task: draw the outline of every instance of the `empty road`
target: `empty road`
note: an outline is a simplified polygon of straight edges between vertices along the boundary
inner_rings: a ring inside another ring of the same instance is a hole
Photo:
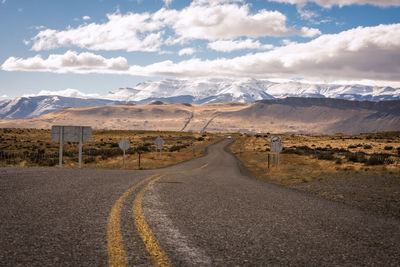
[[[367,212],[305,193],[257,180],[242,173],[235,158],[223,149],[231,141],[225,140],[209,148],[207,156],[167,168],[142,171],[122,171],[90,169],[24,168],[0,168],[0,223],[1,227],[0,264],[4,266],[166,266],[267,266],[271,265],[344,266],[400,266],[400,220]]]

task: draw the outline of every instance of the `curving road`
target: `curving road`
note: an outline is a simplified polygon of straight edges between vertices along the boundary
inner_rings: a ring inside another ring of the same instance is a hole
[[[171,265],[182,266],[234,266],[275,265],[340,266],[353,265],[398,266],[400,261],[400,220],[365,212],[342,204],[254,179],[242,173],[235,158],[224,150],[230,140],[225,140],[209,148],[207,156],[167,168],[148,171],[115,171],[86,169],[26,168],[0,168],[0,220],[1,230],[0,261],[2,266],[104,266],[108,265],[131,266]]]

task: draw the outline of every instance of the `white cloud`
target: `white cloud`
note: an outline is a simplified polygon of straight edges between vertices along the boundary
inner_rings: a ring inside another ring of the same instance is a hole
[[[117,13],[107,15],[108,22],[101,24],[92,23],[88,24],[84,24],[78,27],[60,31],[49,29],[41,31],[33,38],[33,44],[32,49],[36,51],[53,49],[61,47],[67,47],[74,46],[94,50],[115,50],[138,51],[157,51],[162,43],[161,32],[152,32],[160,29],[162,25],[158,22],[151,20],[151,15],[147,13],[138,14],[130,13],[123,15]]]
[[[305,27],[302,27],[300,32],[302,33],[300,35],[303,37],[310,37],[310,38],[321,34],[321,33],[318,29]]]
[[[310,36],[310,32],[319,33],[317,29],[311,29],[306,33],[302,30],[298,30],[294,28],[286,26],[286,16],[277,11],[270,11],[263,9],[252,15],[247,4],[240,5],[226,1],[217,0],[219,1],[195,1],[189,6],[179,11],[173,10],[162,9],[155,13],[154,18],[161,20],[172,28],[177,35],[185,39],[204,39],[209,40],[228,39],[232,39],[240,37],[247,37],[256,38],[264,36],[284,36],[293,35]]]
[[[47,59],[43,59],[40,55],[25,59],[10,57],[2,64],[1,69],[7,71],[31,71],[44,72],[67,73],[120,73],[128,71],[129,67],[125,58],[121,57],[107,59],[101,56],[86,52],[78,54],[78,53],[72,51],[68,51],[64,54],[60,55],[50,55]]]
[[[252,39],[248,39],[244,40],[238,40],[234,41],[230,40],[219,40],[208,44],[208,48],[218,51],[225,52],[231,52],[237,50],[247,49],[268,50],[273,49],[274,46],[269,44],[261,44],[257,39],[256,41]]]
[[[167,6],[169,6],[172,2],[174,0],[163,0],[164,4]]]
[[[196,51],[195,49],[191,48],[186,48],[182,49],[178,52],[179,56],[187,55],[191,55],[195,53]]]
[[[90,20],[92,18],[89,16],[83,16],[82,19],[86,21],[86,20]]]
[[[87,94],[80,91],[76,89],[68,88],[68,89],[56,91],[46,90],[41,90],[39,93],[35,94],[31,94],[23,95],[24,97],[39,96],[53,96],[51,95],[58,96],[70,97],[79,98],[100,98],[100,95],[96,94]]]
[[[356,4],[357,5],[366,5],[366,4],[378,6],[400,6],[400,1],[398,0],[269,0],[267,1],[274,2],[287,3],[291,4],[295,4],[301,7],[305,6],[306,4],[310,2],[315,3],[320,6],[327,8],[329,8],[336,5],[341,7],[343,6]]]
[[[359,27],[336,34],[327,34],[305,43],[288,43],[284,46],[275,48],[270,51],[255,53],[229,59],[223,58],[212,60],[203,60],[196,58],[175,63],[169,60],[156,63],[145,66],[128,66],[125,58],[116,58],[106,59],[100,56],[89,53],[76,54],[70,51],[63,55],[52,55],[47,59],[43,59],[39,56],[26,59],[9,58],[2,65],[2,70],[44,71],[63,73],[69,72],[80,73],[96,72],[101,73],[118,73],[147,76],[194,77],[243,77],[266,78],[289,78],[300,77],[305,79],[326,81],[335,80],[374,80],[400,82],[400,24],[393,24],[370,27]]]
[[[130,72],[143,75],[156,76],[191,77],[225,76],[267,78],[287,78],[300,77],[317,80],[336,80],[340,79],[355,80],[375,80],[400,81],[400,24],[382,25],[374,27],[360,27],[337,34],[323,35],[307,43],[293,43],[286,46],[276,48],[271,51],[247,55],[230,59],[203,60],[193,59],[174,63],[170,61],[160,62],[143,67],[139,66],[131,67]]]
[[[6,0],[2,0],[1,3],[4,4],[6,3]]]
[[[128,13],[122,16],[119,12],[107,15],[108,21],[102,24],[86,23],[74,28],[68,28],[64,30],[44,29],[32,38],[33,43],[32,50],[37,51],[55,49],[61,47],[70,47],[74,46],[91,50],[106,50],[145,51],[150,52],[161,51],[160,46],[186,42],[184,40],[201,39],[209,40],[232,39],[242,37],[255,38],[267,36],[284,36],[299,35],[305,37],[310,37],[320,34],[319,30],[304,27],[300,30],[286,25],[287,16],[277,11],[260,10],[255,13],[251,13],[248,5],[235,3],[240,1],[217,0],[213,1],[196,0],[187,7],[180,10],[162,8],[154,13]],[[172,29],[175,34],[164,41],[164,32],[168,29]]]

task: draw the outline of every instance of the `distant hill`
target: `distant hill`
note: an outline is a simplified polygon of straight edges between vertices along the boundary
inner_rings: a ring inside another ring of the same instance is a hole
[[[155,101],[171,103],[210,104],[214,103],[237,102],[250,104],[260,100],[271,99],[283,99],[288,97],[329,98],[364,101],[400,100],[400,88],[352,85],[309,84],[294,82],[274,83],[267,80],[247,79],[197,79],[193,80],[173,80],[151,81],[141,83],[132,88],[121,88],[111,92],[99,99],[70,97],[49,95],[45,96],[22,97],[10,100],[0,100],[0,119],[16,119],[37,117],[62,108],[117,105],[125,103],[138,104],[146,104]]]
[[[125,102],[120,101],[104,99],[87,99],[70,97],[56,96],[36,96],[32,97],[21,97],[13,99],[8,99],[0,101],[0,120],[5,120],[26,118],[30,118],[35,117],[49,113],[63,108],[76,107],[99,106],[103,106],[120,104]]]
[[[400,130],[400,100],[375,102],[365,101],[354,101],[335,99],[307,98],[288,98],[284,99],[261,100],[252,104],[234,103],[219,103],[202,105],[177,103],[171,104],[158,101],[143,105],[124,105],[77,108],[69,108],[56,111],[36,118],[16,120],[0,121],[0,128],[12,127],[29,128],[49,128],[53,125],[89,125],[97,129],[135,129],[185,131],[248,132],[313,133],[353,133]]]

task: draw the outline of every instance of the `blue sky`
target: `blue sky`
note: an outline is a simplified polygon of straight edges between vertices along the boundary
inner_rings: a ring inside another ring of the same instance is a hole
[[[0,96],[4,98],[36,94],[45,91],[59,91],[71,88],[79,90],[82,94],[106,95],[108,91],[123,87],[133,87],[138,83],[146,80],[173,79],[199,79],[216,77],[270,79],[275,80],[298,80],[306,82],[341,83],[357,83],[400,86],[400,0],[235,0],[197,0],[193,1],[163,0],[84,0],[57,1],[51,0],[0,0],[0,31],[2,36],[0,44]]]

